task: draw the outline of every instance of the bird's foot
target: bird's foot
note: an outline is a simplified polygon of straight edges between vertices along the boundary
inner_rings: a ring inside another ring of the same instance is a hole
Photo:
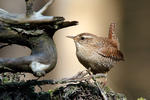
[[[77,73],[77,74],[72,77],[72,79],[79,79],[83,78],[87,75],[88,75],[87,71],[83,70],[85,71],[81,71]]]
[[[100,83],[102,87],[102,88],[106,87],[107,81],[107,77],[106,77],[102,79],[101,79]]]
[[[94,75],[95,79],[97,79],[95,78],[99,79],[100,85],[103,87],[105,87],[107,83],[107,73],[101,73]]]
[[[101,84],[99,84],[99,82],[95,79],[98,78],[103,78],[103,77],[107,79],[106,76],[107,78],[107,74],[100,74],[92,75],[94,74],[89,71],[91,70],[87,70],[87,72],[92,80],[94,81],[94,83],[98,88],[100,92],[100,93],[102,96],[104,100],[108,100],[106,94],[104,92],[102,86],[103,88],[106,84],[101,86]]]

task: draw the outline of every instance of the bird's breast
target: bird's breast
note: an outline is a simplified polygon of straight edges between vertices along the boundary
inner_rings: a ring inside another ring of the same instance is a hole
[[[94,73],[104,73],[108,71],[109,71],[109,70],[115,63],[116,62],[112,60],[112,59],[104,57],[100,55],[95,51],[91,49],[86,48],[82,47],[84,48],[78,48],[76,52],[77,57],[79,61],[82,65],[88,69],[89,68],[91,68],[91,71]]]

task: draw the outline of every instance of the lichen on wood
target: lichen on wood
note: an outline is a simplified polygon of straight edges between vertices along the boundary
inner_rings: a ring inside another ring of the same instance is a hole
[[[104,99],[98,87],[91,82],[85,81],[75,81],[75,80],[71,82],[71,80],[57,80],[59,81],[51,80],[43,80],[39,81],[35,80],[29,80],[25,82],[18,82],[20,83],[15,82],[13,83],[1,84],[0,87],[0,91],[4,91],[0,93],[0,99],[7,100],[14,100],[12,99],[19,100],[23,100],[21,99],[30,100],[104,100]],[[105,87],[101,89],[103,89],[107,98],[107,100],[127,100],[125,96],[122,94],[113,92],[112,90],[107,87]],[[48,92],[40,92],[38,93],[34,91],[35,86],[37,85],[39,86],[44,85],[46,84],[52,84],[50,85],[59,84],[64,84],[64,85],[53,90],[49,90]]]

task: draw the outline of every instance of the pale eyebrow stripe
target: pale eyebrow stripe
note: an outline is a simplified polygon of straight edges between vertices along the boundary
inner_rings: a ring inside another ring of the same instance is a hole
[[[84,38],[92,38],[92,36],[87,36],[83,35]]]

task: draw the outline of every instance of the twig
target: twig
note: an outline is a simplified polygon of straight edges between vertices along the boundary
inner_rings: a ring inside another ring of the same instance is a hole
[[[2,44],[1,46],[0,44],[0,49],[1,49],[7,46],[12,45],[10,44]]]
[[[55,1],[53,0],[49,0],[49,2],[42,8],[37,12],[35,13],[40,14],[41,14],[45,12],[50,5],[53,5],[51,4]]]

